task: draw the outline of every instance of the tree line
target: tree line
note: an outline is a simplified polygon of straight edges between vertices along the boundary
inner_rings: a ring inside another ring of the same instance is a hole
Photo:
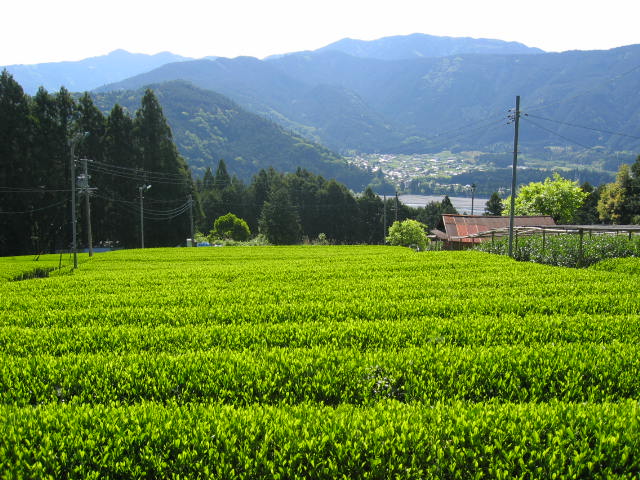
[[[355,195],[342,184],[332,179],[328,180],[301,168],[291,173],[276,172],[273,168],[260,170],[247,185],[228,173],[225,162],[221,159],[215,173],[208,169],[202,179],[195,181],[202,210],[201,232],[207,233],[213,226],[216,219],[229,213],[246,221],[252,234],[262,233],[271,244],[292,244],[301,242],[305,238],[313,240],[321,236],[334,243],[345,244],[361,243],[372,244],[383,244],[387,229],[394,221],[413,219],[433,228],[440,225],[442,213],[457,213],[447,196],[440,202],[432,202],[423,208],[414,208],[403,204],[394,196],[381,198],[368,187],[361,195]]]
[[[189,216],[181,214],[194,190],[189,169],[177,151],[160,106],[152,91],[148,90],[142,99],[140,107],[133,117],[117,104],[107,116],[97,109],[88,93],[76,99],[64,88],[52,94],[42,88],[32,97],[25,94],[19,84],[4,70],[0,76],[0,255],[14,255],[64,250],[70,248],[72,224],[71,213],[72,168],[76,178],[84,175],[86,188],[77,187],[77,221],[80,244],[86,244],[87,214],[80,201],[84,195],[90,195],[91,226],[95,245],[131,247],[139,245],[141,238],[139,197],[144,195],[144,231],[148,246],[175,245],[183,241],[189,225]],[[87,177],[81,159],[86,159]]]
[[[211,229],[216,218],[231,212],[247,221],[252,235],[264,234],[270,242],[278,244],[297,243],[305,237],[314,238],[320,235],[336,243],[384,243],[385,227],[397,220],[416,219],[432,227],[438,225],[441,213],[456,212],[448,199],[417,209],[401,204],[392,196],[385,201],[368,189],[356,196],[342,184],[302,169],[287,174],[271,169],[260,170],[247,185],[229,173],[222,159],[214,173],[209,168],[201,179],[194,180],[185,161],[178,153],[162,109],[152,89],[146,91],[136,112],[132,115],[117,103],[106,115],[94,103],[88,93],[76,98],[64,88],[53,94],[42,88],[31,98],[5,69],[0,76],[0,255],[17,255],[68,250],[71,246],[72,228],[71,208],[72,172],[76,180],[76,215],[79,246],[87,247],[89,211],[82,208],[89,197],[92,238],[95,246],[131,248],[141,246],[143,234],[145,246],[176,246],[184,243],[194,229],[205,233]]]

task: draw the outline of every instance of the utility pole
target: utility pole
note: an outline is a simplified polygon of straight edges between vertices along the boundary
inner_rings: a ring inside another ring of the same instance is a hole
[[[398,194],[396,190],[395,195],[395,222],[399,221],[398,220],[398,215],[399,205]]]
[[[143,192],[150,189],[152,185],[146,185],[146,184],[139,187],[139,198],[140,218],[140,222],[141,244],[141,248],[144,249],[145,248],[144,243],[144,221],[143,198]]]
[[[84,174],[83,172],[81,187],[85,196],[86,227],[87,229],[87,238],[89,253],[89,257],[93,257],[92,232],[91,220],[90,197],[90,193],[93,189],[89,187],[89,181],[90,177],[88,173],[88,158],[82,158]]]
[[[77,269],[78,265],[77,250],[77,230],[76,207],[76,184],[75,161],[75,147],[88,133],[76,133],[69,142],[70,148],[70,171],[71,193],[71,212],[72,234],[72,238],[71,247],[73,255],[73,268]]]
[[[386,244],[386,226],[387,222],[386,207],[386,195],[384,195],[383,198],[383,244]]]
[[[514,133],[514,148],[513,155],[512,178],[511,188],[510,211],[509,232],[508,255],[513,258],[513,241],[514,219],[515,204],[517,168],[518,144],[520,110],[520,96],[516,96],[516,104],[515,113],[513,117],[515,126]]]
[[[193,209],[193,198],[191,194],[189,194],[188,198],[190,211],[189,209],[190,229],[190,236],[192,244],[193,245],[195,246],[194,231]]]
[[[76,196],[75,151],[76,142],[72,139],[71,148],[70,168],[71,188],[71,208],[72,230],[72,244],[71,246],[73,254],[73,268],[77,269],[78,265],[77,250],[76,237],[77,233],[76,218]]]
[[[471,201],[471,214],[473,217],[474,213],[474,198],[476,189],[476,185],[477,184],[473,183],[471,185],[471,192],[472,196]]]

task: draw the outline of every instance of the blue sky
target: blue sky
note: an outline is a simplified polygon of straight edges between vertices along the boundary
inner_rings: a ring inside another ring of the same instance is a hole
[[[515,0],[271,0],[112,0],[108,2],[89,0],[24,0],[3,4],[0,34],[0,65],[25,64],[81,59],[105,54],[120,48],[133,52],[150,54],[166,51],[190,57],[247,55],[262,58],[268,55],[317,48],[346,37],[368,40],[394,35],[404,35],[418,32],[434,35],[492,38],[519,42],[549,51],[606,49],[640,42],[638,23],[640,3],[635,0],[609,0],[605,2],[558,0],[519,1]]]

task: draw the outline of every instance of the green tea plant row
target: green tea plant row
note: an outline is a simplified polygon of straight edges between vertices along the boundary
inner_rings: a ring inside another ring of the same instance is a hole
[[[598,402],[637,398],[640,391],[640,348],[638,344],[550,344],[533,346],[459,347],[440,346],[363,352],[356,349],[333,350],[322,347],[303,349],[285,348],[239,351],[215,350],[177,355],[150,353],[115,355],[110,354],[18,357],[2,356],[0,368],[0,402],[5,404],[32,405],[55,402],[92,403],[120,402],[130,404],[142,401],[213,402],[247,405],[254,403],[289,404],[312,402],[334,405],[346,403],[361,404],[389,397],[408,402],[432,403],[458,399],[470,401],[545,402],[553,400]]]
[[[636,275],[611,267],[576,270],[525,263],[481,252],[414,252],[409,249],[382,247],[263,247],[259,248],[157,249],[103,253],[81,264],[79,269],[56,277],[0,283],[0,478],[554,478],[634,478],[638,477],[638,400],[640,396],[640,305]],[[10,269],[0,258],[0,273]]]
[[[590,267],[592,270],[616,272],[617,273],[624,273],[632,275],[640,275],[640,258],[636,257],[631,257],[627,258],[617,258],[604,260]]]
[[[387,401],[365,408],[345,405],[334,408],[315,405],[238,407],[144,403],[128,407],[113,405],[49,405],[33,408],[0,406],[0,470],[5,478],[61,478],[106,479],[110,478],[321,479],[484,479],[572,478],[631,479],[640,476],[640,413],[637,401],[599,404],[579,404],[555,402],[547,404],[439,404],[424,406]]]
[[[579,343],[636,343],[640,337],[640,315],[545,315],[537,313],[521,316],[512,314],[497,316],[488,315],[414,318],[406,320],[363,321],[359,320],[329,321],[304,321],[293,325],[289,322],[278,323],[204,324],[177,326],[110,325],[107,321],[104,325],[38,328],[6,326],[0,329],[0,349],[4,355],[18,356],[86,354],[109,353],[117,355],[142,352],[176,354],[216,349],[235,350],[255,350],[269,348],[306,348],[326,346],[335,349],[353,348],[362,351],[387,349],[392,351],[412,347],[428,347],[432,345],[470,346],[525,345]]]
[[[2,284],[0,300],[0,326],[23,327],[60,327],[133,325],[150,327],[199,325],[363,321],[408,321],[422,318],[525,315],[640,315],[636,279],[611,272],[564,269],[518,263],[506,258],[475,252],[428,252],[418,257],[396,252],[392,249],[337,248],[331,257],[329,248],[313,247],[288,250],[266,248],[228,248],[245,253],[243,257],[236,253],[208,254],[181,250],[188,261],[180,261],[175,252],[167,251],[166,258],[177,258],[173,266],[167,261],[135,260],[137,253],[117,252],[100,257],[82,266],[81,271],[63,277]],[[379,255],[378,251],[389,252],[387,257]]]
[[[21,280],[33,278],[45,277],[56,271],[67,272],[73,264],[73,258],[68,254],[47,254],[45,255],[40,255],[9,257],[0,258],[0,282]],[[79,254],[79,261],[86,261],[89,255],[83,254]]]

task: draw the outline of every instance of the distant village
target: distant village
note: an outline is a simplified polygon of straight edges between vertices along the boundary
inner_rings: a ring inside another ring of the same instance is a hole
[[[409,155],[397,154],[358,154],[348,159],[352,164],[375,172],[381,169],[388,180],[400,188],[407,186],[411,180],[418,178],[441,178],[474,171],[484,171],[488,169],[487,164],[481,165],[477,164],[475,152],[465,152],[459,153],[444,152],[437,154],[413,154]]]

